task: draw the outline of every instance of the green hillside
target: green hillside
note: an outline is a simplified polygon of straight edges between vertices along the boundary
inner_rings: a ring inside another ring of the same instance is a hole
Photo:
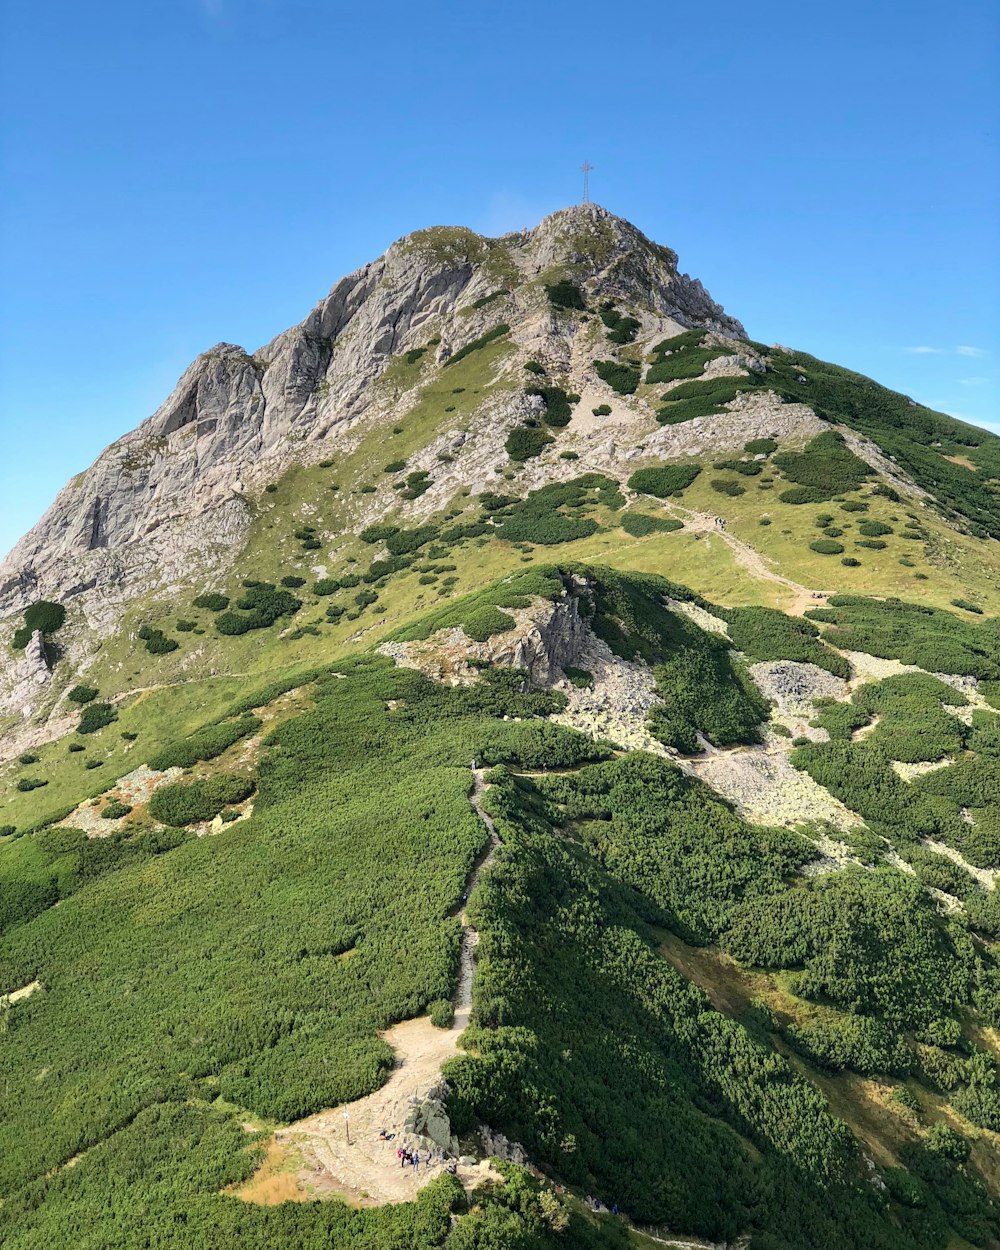
[[[1000,1235],[1000,439],[806,354],[756,343],[676,267],[676,256],[592,205],[497,241],[442,227],[403,239],[350,318],[336,301],[253,357],[225,343],[195,362],[193,398],[176,391],[160,437],[148,422],[75,480],[9,564],[0,634],[0,1243],[10,1250],[225,1250],[250,1247],[481,1250],[739,1246],[749,1250],[990,1250]],[[62,550],[81,515],[92,518],[90,546]],[[96,541],[124,508],[128,541]],[[80,507],[112,482],[118,508]]]

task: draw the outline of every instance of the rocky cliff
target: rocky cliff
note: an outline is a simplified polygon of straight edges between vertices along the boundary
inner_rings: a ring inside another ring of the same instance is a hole
[[[514,335],[547,305],[542,284],[570,274],[597,296],[612,295],[642,304],[652,316],[744,337],[743,328],[712,300],[699,282],[678,272],[676,254],[647,240],[635,227],[593,204],[558,211],[533,230],[489,240],[464,229],[440,228],[413,233],[391,246],[384,256],[342,279],[304,320],[252,354],[225,342],[204,353],[188,368],[163,406],[69,483],[40,522],[12,550],[0,568],[0,620],[40,597],[79,604],[89,628],[104,631],[114,622],[123,603],[152,588],[172,584],[194,566],[206,572],[229,563],[252,514],[251,497],[294,462],[313,462],[337,447],[342,434],[367,416],[372,384],[395,356],[439,336],[442,355],[480,332],[496,309],[470,310],[475,301],[501,291]],[[552,331],[544,315],[534,317],[532,334]]]

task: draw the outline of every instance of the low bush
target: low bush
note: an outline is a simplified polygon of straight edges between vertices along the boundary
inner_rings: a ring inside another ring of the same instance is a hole
[[[471,611],[462,622],[462,628],[467,637],[476,642],[484,642],[493,635],[506,632],[514,627],[515,622],[513,617],[493,606],[485,605]]]
[[[691,485],[701,471],[701,466],[696,464],[672,464],[658,467],[638,470],[627,480],[628,488],[636,492],[662,498],[681,492]]]
[[[505,444],[505,448],[511,461],[524,462],[539,455],[546,446],[555,441],[543,428],[523,425],[514,428],[507,437]]]
[[[14,649],[23,650],[28,644],[36,631],[47,637],[59,631],[65,622],[65,608],[61,605],[50,601],[40,600],[32,604],[24,611],[23,626],[16,630],[12,642]]]
[[[779,498],[782,502],[794,505],[799,505],[820,502],[830,496],[820,488],[811,486],[799,486],[790,488],[779,493]]]
[[[412,365],[418,362],[427,350],[426,347],[419,347],[408,351],[404,354],[404,358],[407,365]]]
[[[214,759],[237,742],[260,729],[263,723],[255,716],[246,714],[234,720],[229,720],[207,726],[184,739],[168,746],[150,758],[149,765],[153,770],[164,771],[172,767],[189,768],[198,762]]]
[[[22,765],[28,765],[39,762],[39,756],[32,752],[25,752],[18,757],[18,762]]]
[[[220,612],[229,607],[229,597],[225,595],[215,592],[208,592],[196,597],[192,602],[196,608],[205,609],[214,612]]]
[[[563,280],[553,284],[547,284],[545,288],[546,294],[551,304],[556,308],[565,309],[585,310],[586,306],[582,292],[579,286],[568,280]]]
[[[334,578],[323,578],[316,581],[313,586],[313,593],[320,597],[325,597],[335,593],[339,589],[341,585],[340,581]]]
[[[449,999],[436,999],[429,1004],[428,1011],[431,1023],[435,1028],[450,1029],[454,1022],[454,1007]]]
[[[874,550],[885,550],[888,544],[883,539],[864,539],[857,542],[858,547]]]
[[[148,626],[144,626],[139,629],[137,637],[142,640],[148,653],[153,654],[167,654],[178,649],[179,645],[175,639],[169,638],[159,629]]]
[[[221,613],[215,620],[216,627],[220,634],[231,636],[241,635],[251,630],[271,627],[280,618],[293,615],[301,608],[303,602],[286,590],[279,590],[271,583],[256,583],[233,604],[235,610]]]
[[[610,415],[612,412],[612,408],[608,403],[603,403],[592,409],[592,415],[600,417]]]
[[[112,800],[105,807],[101,813],[101,818],[105,820],[115,820],[123,818],[131,813],[133,809],[131,805],[117,800]]]
[[[763,467],[761,462],[754,460],[731,459],[717,462],[713,466],[718,470],[728,470],[736,472],[744,476],[757,476],[761,474]]]
[[[472,341],[456,352],[444,362],[444,366],[451,366],[474,352],[487,346],[491,343],[509,333],[510,327],[505,323],[501,323]]]
[[[860,500],[848,500],[840,504],[840,510],[847,512],[867,512],[869,508],[868,503]]]
[[[48,780],[36,778],[24,777],[20,777],[16,784],[16,789],[20,792],[29,792],[44,787],[49,784]]]
[[[529,372],[537,376],[541,376],[545,375],[546,371],[545,367],[534,359],[525,363],[524,368]]]
[[[744,451],[751,454],[763,454],[768,455],[778,449],[778,442],[771,438],[759,438],[751,440],[744,444]]]
[[[742,392],[753,388],[753,379],[743,378],[723,377],[685,382],[662,395],[663,405],[657,412],[657,419],[662,424],[677,424],[701,417],[719,413]]]
[[[77,726],[77,732],[81,734],[91,734],[96,732],[117,720],[117,712],[111,704],[105,703],[90,703],[83,709],[80,720]]]
[[[842,554],[845,549],[842,544],[833,539],[821,538],[813,541],[809,545],[811,551],[826,555],[835,555]]]
[[[169,826],[180,827],[211,820],[227,805],[240,802],[253,793],[254,783],[249,777],[232,774],[222,774],[188,783],[176,783],[159,788],[152,793],[148,808],[151,818]]]
[[[866,520],[859,523],[858,530],[864,537],[875,538],[885,535],[890,535],[894,532],[892,526],[877,520]]]
[[[854,557],[846,556],[841,561],[841,565],[848,567],[858,567],[861,565],[861,561]]]
[[[826,499],[857,489],[863,484],[871,470],[870,466],[851,451],[841,435],[831,430],[817,436],[800,452],[788,452],[773,456],[772,462],[787,479],[799,486],[810,488]]]
[[[527,389],[526,394],[538,397],[542,399],[544,406],[543,418],[550,427],[559,428],[567,426],[572,418],[572,411],[567,394],[563,389],[554,386],[548,387],[534,386]]]
[[[84,705],[91,702],[97,697],[98,691],[96,687],[84,685],[76,685],[67,694],[67,699],[77,704]]]
[[[594,361],[594,368],[598,377],[618,393],[624,395],[633,394],[639,385],[641,374],[637,366],[615,361],[599,361]]]
[[[713,490],[731,497],[737,497],[745,493],[746,489],[743,485],[733,480],[717,479],[710,480],[710,485]]]
[[[954,606],[974,614],[979,615],[983,615],[983,611],[982,607],[968,600],[960,598],[954,598],[949,602]]]
[[[383,466],[383,473],[392,474],[400,472],[406,467],[406,460],[394,460]]]
[[[296,575],[290,575],[282,578],[280,584],[284,587],[290,589],[297,589],[306,584],[306,579]]]
[[[663,533],[675,531],[683,528],[683,523],[675,518],[658,517],[639,512],[625,512],[620,519],[621,527],[632,537],[644,537],[654,533]]]

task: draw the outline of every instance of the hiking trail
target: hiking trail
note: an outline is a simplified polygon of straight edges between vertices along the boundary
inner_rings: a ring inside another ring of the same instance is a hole
[[[470,1021],[478,933],[468,922],[463,902],[458,913],[462,924],[460,972],[454,1000],[454,1020],[449,1030],[435,1027],[427,1016],[406,1020],[388,1029],[382,1036],[395,1052],[396,1064],[385,1083],[370,1095],[311,1116],[276,1131],[267,1144],[265,1160],[258,1172],[233,1193],[246,1201],[267,1205],[288,1201],[305,1201],[324,1196],[337,1196],[358,1207],[413,1201],[419,1190],[444,1169],[446,1162],[401,1166],[395,1150],[400,1147],[428,1152],[406,1125],[412,1107],[440,1094],[442,1065],[459,1052],[458,1039]],[[492,820],[481,806],[485,788],[484,769],[473,769],[469,801],[490,836],[467,877],[464,894],[470,896],[500,843]],[[486,1162],[458,1165],[458,1177],[468,1189],[494,1174]],[[379,1138],[382,1130],[394,1136],[390,1142]]]

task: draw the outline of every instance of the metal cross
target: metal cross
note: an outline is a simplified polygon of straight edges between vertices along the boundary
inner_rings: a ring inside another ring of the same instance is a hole
[[[580,168],[583,174],[583,203],[589,203],[589,173],[592,171],[593,167],[589,162],[585,161]]]

